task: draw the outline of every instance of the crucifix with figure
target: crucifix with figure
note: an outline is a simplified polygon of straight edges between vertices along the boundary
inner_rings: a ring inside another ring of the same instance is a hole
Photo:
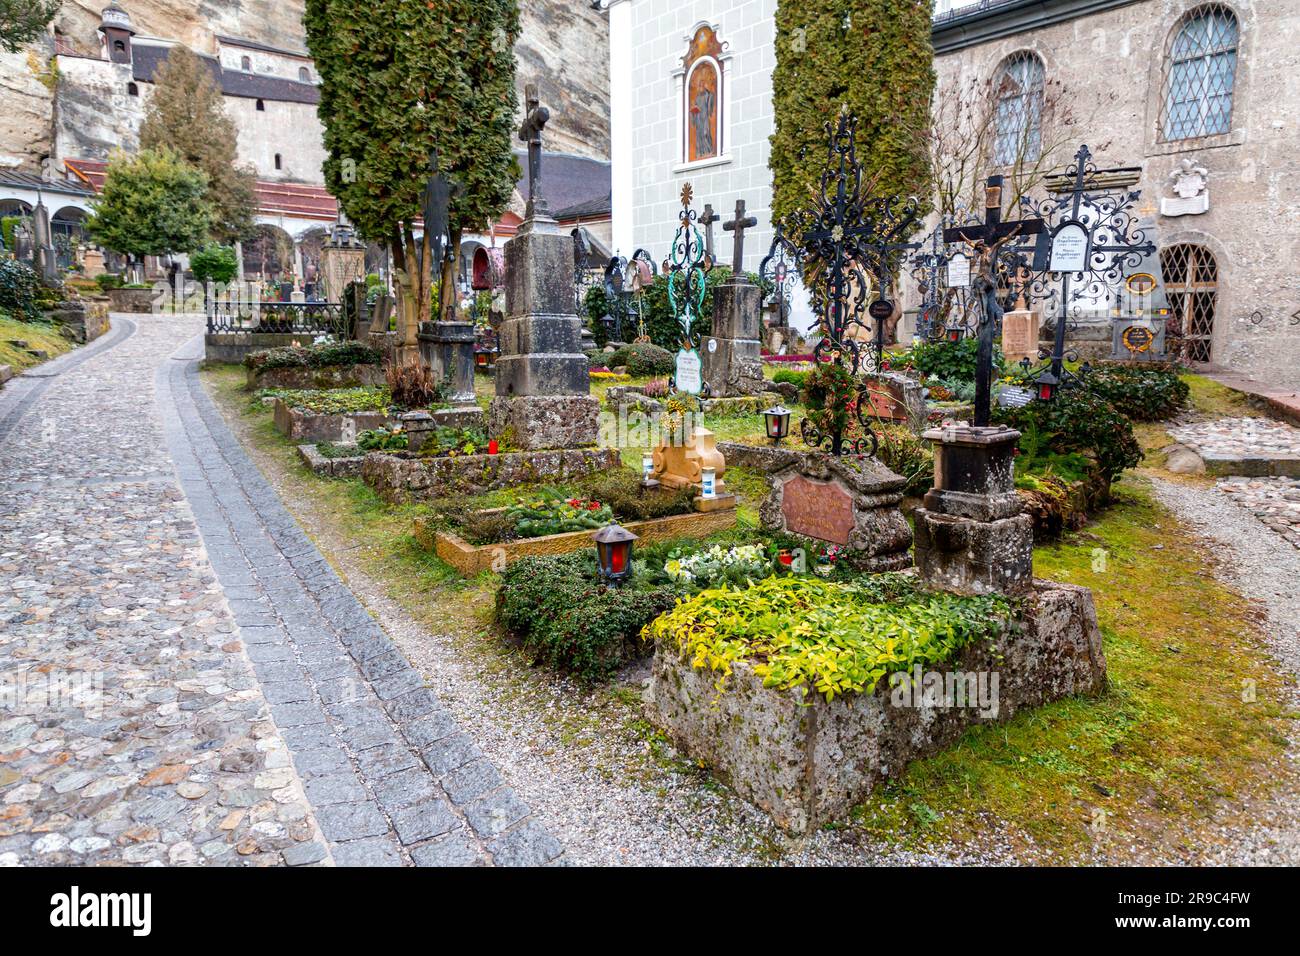
[[[734,233],[733,254],[733,275],[739,276],[743,271],[744,232],[748,228],[756,227],[758,223],[757,218],[752,216],[746,217],[746,202],[742,199],[737,201],[734,220],[724,223],[724,231]]]
[[[529,197],[526,208],[526,219],[532,219],[539,215],[545,217],[549,215],[549,209],[542,193],[541,174],[542,146],[542,133],[551,116],[548,109],[540,105],[537,86],[529,83],[525,88],[525,118],[519,132],[520,139],[528,144],[528,157]]]
[[[974,424],[978,427],[989,425],[991,417],[991,393],[995,328],[1002,317],[1003,311],[997,297],[997,263],[999,250],[1015,237],[1040,234],[1045,226],[1042,218],[1031,218],[1015,221],[1002,221],[1002,193],[1004,178],[998,174],[988,178],[985,191],[985,217],[982,223],[949,228],[944,231],[945,243],[966,242],[974,245],[979,270],[972,282],[981,304],[981,316],[979,330]]]

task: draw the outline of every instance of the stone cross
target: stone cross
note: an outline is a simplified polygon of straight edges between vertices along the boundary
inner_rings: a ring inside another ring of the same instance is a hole
[[[724,224],[724,231],[734,232],[733,274],[738,275],[743,271],[744,232],[746,228],[756,227],[758,223],[756,217],[746,217],[746,202],[741,199],[736,202],[735,218],[731,221]]]
[[[550,118],[549,109],[541,107],[536,84],[528,84],[525,88],[525,120],[519,132],[520,139],[528,144],[529,198],[526,211],[526,218],[531,219],[538,213],[544,216],[549,212],[546,201],[541,192],[542,131]]]
[[[706,253],[710,264],[714,263],[714,245],[713,224],[719,221],[719,216],[715,213],[711,204],[705,204],[703,214],[698,220],[705,230],[705,237]]]

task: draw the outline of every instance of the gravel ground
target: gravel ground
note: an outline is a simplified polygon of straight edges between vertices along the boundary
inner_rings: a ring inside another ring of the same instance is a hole
[[[1266,616],[1265,628],[1273,653],[1291,675],[1300,674],[1300,558],[1292,544],[1274,532],[1224,492],[1213,487],[1152,478],[1157,499],[1177,515],[1182,522],[1216,545],[1216,575],[1256,604]],[[1246,865],[1300,865],[1300,794],[1284,793],[1271,804],[1249,808],[1255,825],[1221,831],[1222,844],[1208,854],[1204,862]],[[1300,762],[1300,741],[1293,732],[1287,758],[1294,765]],[[1291,707],[1300,706],[1300,693],[1293,682]]]

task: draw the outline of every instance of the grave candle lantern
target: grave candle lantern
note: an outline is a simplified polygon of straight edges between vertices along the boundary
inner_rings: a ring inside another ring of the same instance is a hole
[[[593,537],[597,550],[598,566],[602,580],[611,585],[618,586],[631,577],[632,569],[633,543],[638,537],[616,523],[607,526],[596,533]]]
[[[767,437],[772,440],[774,445],[778,445],[781,440],[788,437],[791,412],[781,404],[766,410],[762,413],[765,419]]]
[[[1060,380],[1049,368],[1040,375],[1037,380],[1038,396],[1041,401],[1052,401],[1059,386]]]

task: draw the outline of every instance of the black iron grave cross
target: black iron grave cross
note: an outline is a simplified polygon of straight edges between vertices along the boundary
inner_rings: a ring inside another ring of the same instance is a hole
[[[439,269],[447,250],[447,239],[449,231],[449,207],[452,196],[459,190],[459,184],[450,179],[440,170],[438,154],[435,148],[430,154],[428,165],[428,179],[424,190],[422,214],[427,245],[434,271]]]
[[[713,224],[719,221],[720,217],[715,213],[711,204],[706,204],[703,208],[703,213],[697,221],[705,228],[705,251],[710,264],[714,263],[714,245]]]
[[[946,242],[969,242],[974,244],[979,273],[972,280],[981,305],[981,313],[978,340],[974,426],[989,426],[991,417],[991,392],[995,329],[1004,312],[997,298],[997,259],[999,249],[1014,237],[1041,234],[1045,224],[1042,218],[1003,222],[1002,217],[1002,192],[1004,179],[1000,174],[988,177],[985,192],[985,218],[983,223],[945,229],[944,236]]]
[[[752,216],[746,217],[746,202],[742,199],[737,200],[734,219],[724,224],[723,230],[734,233],[733,257],[733,275],[739,276],[743,270],[744,229],[756,227],[758,223],[757,218]]]
[[[549,109],[541,107],[536,84],[528,84],[525,88],[525,120],[519,132],[519,138],[528,144],[529,197],[526,210],[526,219],[533,219],[536,214],[546,216],[549,212],[546,201],[541,191],[542,132],[550,117]]]

